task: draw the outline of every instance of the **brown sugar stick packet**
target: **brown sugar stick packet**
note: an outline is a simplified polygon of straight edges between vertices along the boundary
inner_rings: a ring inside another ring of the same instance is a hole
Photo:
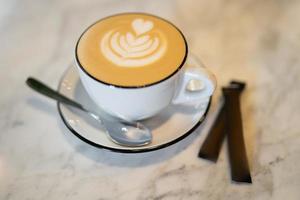
[[[205,140],[202,145],[198,154],[198,157],[209,160],[213,162],[217,162],[219,154],[224,138],[226,134],[225,129],[225,112],[224,105],[222,105],[217,117],[214,122]]]
[[[209,160],[213,162],[216,162],[218,158],[221,147],[226,134],[225,125],[225,111],[224,104],[223,104],[220,109],[219,113],[214,122],[204,142],[202,145],[198,154],[198,157]],[[230,84],[231,85],[235,87],[241,91],[243,91],[245,87],[245,83],[237,81],[231,81]]]
[[[224,105],[225,111],[225,116],[226,120],[225,127],[228,138],[228,142],[229,158],[231,169],[231,176],[232,180],[237,182],[252,183],[252,181],[246,153],[245,144],[243,134],[242,119],[240,107],[240,96],[242,91],[235,85],[231,85],[228,87],[224,87],[222,90],[225,101]]]

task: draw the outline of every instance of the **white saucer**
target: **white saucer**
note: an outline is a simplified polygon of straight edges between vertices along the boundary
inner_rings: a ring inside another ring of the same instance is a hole
[[[171,105],[157,115],[149,119],[142,121],[151,131],[153,135],[153,141],[149,145],[138,147],[129,147],[121,146],[112,142],[108,137],[99,123],[92,119],[83,112],[62,104],[58,103],[58,110],[63,121],[69,130],[80,139],[87,143],[96,147],[108,149],[113,151],[129,153],[145,152],[155,150],[169,146],[181,140],[194,131],[201,123],[203,121],[210,106],[210,98],[208,98],[204,101],[187,105]],[[72,65],[64,74],[58,88],[59,92],[72,99],[74,99],[89,108],[97,112],[105,115],[106,114],[102,111],[94,104],[85,91],[80,81],[75,65]]]

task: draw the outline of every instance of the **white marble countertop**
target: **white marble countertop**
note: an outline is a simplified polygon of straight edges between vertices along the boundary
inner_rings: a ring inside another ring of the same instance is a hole
[[[66,1],[52,0],[54,1],[4,0],[0,2],[0,92],[0,199],[13,200],[28,199],[137,199],[141,200],[160,199],[277,199],[300,200],[300,89],[300,62],[299,58],[300,46],[300,1],[262,1],[256,0],[234,1],[151,0],[143,1],[124,0],[120,1],[102,0],[85,1],[81,0]],[[225,84],[232,78],[246,80],[249,86],[243,96],[242,108],[247,151],[249,157],[253,179],[253,185],[240,185],[231,183],[228,168],[228,162],[225,145],[216,165],[197,158],[198,149],[203,141],[213,117],[217,102],[216,98],[205,124],[184,140],[170,147],[154,152],[139,154],[121,154],[95,148],[84,143],[69,132],[60,119],[54,102],[38,95],[26,87],[24,83],[28,76],[35,76],[56,87],[63,72],[72,60],[76,40],[84,28],[96,20],[108,15],[127,11],[139,11],[152,13],[171,20],[181,28],[187,37],[191,48],[216,75],[220,86]]]

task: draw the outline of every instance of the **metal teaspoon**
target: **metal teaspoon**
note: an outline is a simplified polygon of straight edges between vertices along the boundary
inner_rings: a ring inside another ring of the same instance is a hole
[[[74,101],[47,86],[41,82],[33,78],[29,77],[26,81],[27,85],[31,88],[39,93],[58,101],[59,102],[76,108],[81,110],[85,112],[94,119],[101,123],[105,129],[110,139],[114,142],[120,145],[132,147],[142,146],[151,143],[152,139],[152,135],[149,129],[139,122],[131,122],[121,119],[108,119],[101,117],[97,114],[87,109],[77,102]]]

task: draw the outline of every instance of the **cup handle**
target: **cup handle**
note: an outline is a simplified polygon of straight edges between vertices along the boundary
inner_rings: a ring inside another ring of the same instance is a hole
[[[216,87],[216,81],[214,75],[206,69],[203,66],[198,60],[197,64],[193,64],[192,67],[187,68],[183,73],[181,79],[180,77],[179,83],[177,86],[177,91],[172,101],[173,104],[179,104],[192,102],[197,101],[205,100],[212,95]]]

